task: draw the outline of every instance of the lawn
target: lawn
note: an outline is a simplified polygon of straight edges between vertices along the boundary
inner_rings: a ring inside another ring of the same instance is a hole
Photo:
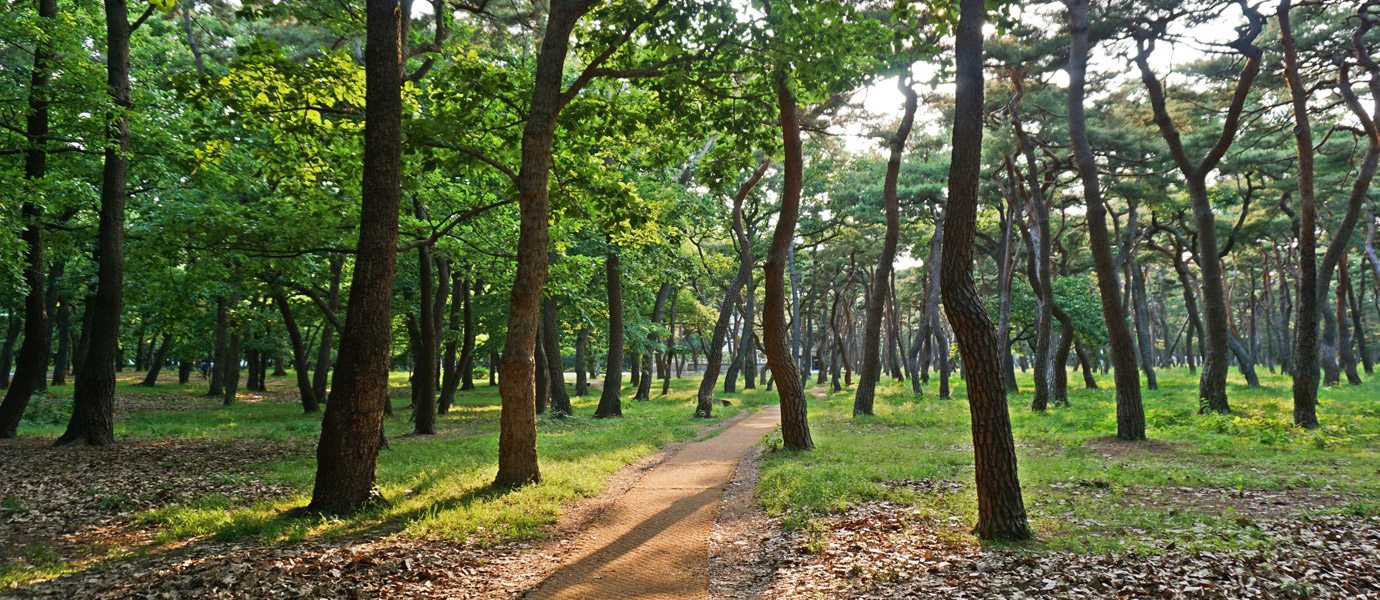
[[[1070,389],[1071,406],[1038,413],[1029,410],[1030,375],[1020,375],[1021,392],[1009,397],[1024,497],[1037,540],[1021,548],[1041,550],[1153,552],[1172,547],[1205,551],[1270,544],[1251,524],[1259,515],[1301,518],[1327,512],[1374,516],[1380,506],[1380,383],[1325,388],[1320,391],[1320,431],[1304,431],[1291,426],[1290,378],[1261,371],[1262,388],[1248,388],[1235,372],[1229,383],[1233,415],[1196,415],[1197,376],[1181,369],[1159,371],[1159,390],[1143,392],[1150,441],[1133,444],[1115,441],[1114,395],[1109,375],[1101,377],[1099,390]],[[953,400],[936,399],[932,384],[921,397],[911,394],[908,387],[891,381],[880,390],[875,417],[851,418],[852,390],[848,389],[811,401],[810,421],[817,450],[808,453],[772,452],[765,461],[759,493],[762,505],[790,529],[822,532],[828,519],[867,502],[886,501],[912,508],[950,527],[940,529],[960,539],[976,520],[968,410],[963,383],[955,377]],[[1070,377],[1070,385],[1081,389],[1081,377]]]
[[[445,538],[485,545],[539,537],[569,503],[601,493],[612,473],[669,443],[693,438],[711,424],[775,400],[776,394],[759,389],[727,395],[733,406],[717,408],[713,420],[691,418],[698,379],[675,379],[669,395],[646,402],[630,401],[633,389],[624,387],[623,419],[591,419],[599,394],[572,399],[577,416],[565,419],[540,418],[538,441],[543,479],[540,484],[503,492],[488,486],[495,474],[499,409],[498,389],[481,382],[476,390],[458,393],[450,414],[439,417],[435,436],[411,436],[405,373],[395,373],[391,379],[394,414],[384,421],[390,447],[379,454],[378,487],[386,503],[352,518],[286,518],[284,512],[308,503],[314,474],[313,450],[319,433],[319,415],[305,415],[296,403],[292,376],[269,379],[269,393],[242,393],[240,402],[223,408],[218,399],[204,397],[204,381],[183,387],[170,380],[151,389],[134,386],[136,374],[122,375],[118,388],[116,435],[120,445],[170,444],[171,451],[215,452],[248,442],[259,444],[272,459],[252,464],[245,472],[222,475],[228,482],[258,480],[279,492],[268,496],[238,493],[235,486],[218,481],[220,491],[162,505],[152,499],[163,486],[152,480],[137,494],[118,495],[93,483],[85,494],[150,536],[130,543],[101,548],[101,555],[72,559],[81,553],[65,542],[25,539],[22,545],[0,555],[0,586],[85,569],[113,558],[141,554],[193,539],[244,539],[267,546],[309,538],[395,532],[408,537]],[[53,389],[51,399],[37,403],[19,430],[23,437],[55,438],[64,429],[71,387]],[[28,499],[7,488],[2,501],[22,507]],[[65,452],[32,446],[7,450],[43,454]],[[130,512],[119,509],[146,505],[158,505]],[[201,444],[194,449],[178,450],[191,442]]]

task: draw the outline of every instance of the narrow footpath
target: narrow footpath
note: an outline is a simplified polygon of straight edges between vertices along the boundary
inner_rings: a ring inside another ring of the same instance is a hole
[[[563,565],[525,597],[531,600],[568,600],[681,599],[706,597],[710,537],[720,500],[741,459],[779,423],[779,406],[771,405],[733,425],[712,437],[688,444],[644,476],[609,507],[579,539],[578,545]]]

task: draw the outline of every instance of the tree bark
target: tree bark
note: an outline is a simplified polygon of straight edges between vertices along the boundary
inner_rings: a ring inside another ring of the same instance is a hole
[[[814,447],[810,434],[801,378],[790,348],[788,326],[786,322],[785,271],[798,219],[803,178],[803,159],[800,124],[794,95],[784,71],[778,71],[775,82],[783,142],[783,187],[776,226],[765,261],[764,271],[763,346],[771,372],[775,375],[781,410],[781,429],[784,448],[791,450],[808,450]],[[751,330],[751,320],[746,325]]]
[[[1088,136],[1084,104],[1089,43],[1088,0],[1070,0],[1069,7],[1071,42],[1070,60],[1067,69],[1070,82],[1067,102],[1071,145],[1085,200],[1090,249],[1097,278],[1103,316],[1108,330],[1116,393],[1117,437],[1124,440],[1140,440],[1145,438],[1145,423],[1139,376],[1136,369],[1134,346],[1121,298],[1096,163]]]
[[[549,396],[552,416],[562,417],[573,415],[573,408],[568,394],[565,388],[564,369],[561,355],[559,306],[555,297],[548,294],[544,301],[542,332],[542,342],[544,347],[548,373]],[[555,254],[552,252],[551,263],[555,263]]]
[[[624,347],[624,332],[620,257],[618,248],[610,244],[605,263],[606,286],[609,313],[607,366],[600,400],[594,416],[600,418],[621,417],[621,391],[623,371]],[[634,369],[639,367],[634,363]]]
[[[300,330],[296,321],[285,293],[279,288],[273,288],[272,297],[279,310],[289,337],[292,349],[294,369],[300,397],[304,412],[313,413],[319,411],[319,401],[311,382],[308,369],[307,348],[303,342]]]
[[[147,373],[145,377],[140,384],[143,387],[154,387],[161,369],[167,358],[167,353],[173,337],[170,333],[165,333],[160,344],[155,352]]]
[[[219,397],[223,394],[223,386],[227,347],[229,338],[228,323],[228,300],[223,296],[217,296],[216,301],[215,331],[214,335],[212,364],[209,383],[208,396]]]
[[[457,349],[459,345],[457,338],[461,330],[460,321],[463,307],[467,307],[469,302],[469,281],[465,273],[461,273],[459,268],[452,273],[452,295],[447,328],[450,333],[446,336],[445,347],[442,360],[443,375],[438,404],[438,414],[447,414],[454,400],[456,391],[460,384],[461,376],[459,370],[461,362],[457,359]]]
[[[746,235],[743,213],[743,204],[747,196],[763,177],[771,164],[770,158],[765,158],[754,172],[739,187],[733,198],[732,231],[739,246],[739,263],[737,272],[726,288],[709,345],[706,350],[706,366],[697,394],[696,417],[708,418],[712,415],[714,388],[717,384],[723,356],[723,347],[725,343],[733,310],[742,288],[750,277],[753,264],[751,241]]]
[[[1017,462],[1002,378],[996,331],[978,295],[972,274],[975,227],[980,172],[983,119],[982,29],[985,18],[984,0],[960,0],[960,16],[956,31],[956,102],[949,181],[949,197],[942,237],[941,289],[947,315],[956,335],[964,363],[971,417],[979,520],[974,532],[982,539],[1025,539],[1031,537],[1017,473]]]
[[[332,383],[332,394],[325,410],[317,456],[317,469],[310,511],[345,515],[359,510],[376,498],[375,473],[378,452],[383,440],[382,415],[387,399],[392,317],[391,303],[396,265],[396,249],[401,192],[401,104],[400,11],[396,0],[368,0],[365,60],[366,94],[361,221],[349,302]]]
[[[435,435],[436,408],[437,346],[435,299],[435,275],[433,271],[431,247],[424,246],[418,249],[419,293],[418,341],[415,348],[413,385],[414,404],[413,409],[414,435]],[[425,218],[425,210],[417,203],[416,210],[419,218]]]
[[[648,351],[644,359],[644,365],[634,365],[634,368],[642,369],[643,373],[635,394],[635,401],[649,401],[652,378],[651,363],[655,346],[659,340],[657,335],[654,333],[648,336]],[[658,290],[651,318],[653,325],[661,325],[667,301],[671,290],[670,282],[663,282]]]
[[[104,5],[107,29],[107,86],[115,108],[107,118],[109,143],[104,154],[97,240],[97,281],[89,346],[80,376],[76,378],[73,395],[73,412],[66,431],[54,444],[59,446],[74,444],[108,445],[113,442],[114,389],[115,385],[114,367],[123,302],[124,238],[124,212],[127,189],[128,150],[130,138],[128,112],[131,107],[129,42],[131,31],[126,0],[107,0]]]
[[[318,347],[312,382],[312,388],[316,399],[320,402],[326,402],[334,341],[336,330],[332,319],[328,317],[323,321],[321,339]],[[340,311],[340,285],[344,262],[344,257],[335,256],[330,259],[331,280],[326,300],[328,310],[332,311],[332,317]]]
[[[874,414],[875,389],[881,373],[880,344],[883,311],[888,302],[890,281],[900,233],[899,203],[897,190],[902,159],[918,105],[918,95],[909,85],[908,77],[900,77],[897,86],[905,97],[902,119],[895,134],[888,140],[890,153],[884,181],[883,196],[886,230],[871,288],[864,327],[863,355],[862,368],[854,399],[853,416]]]
[[[582,325],[577,335],[575,347],[575,373],[576,377],[575,388],[575,396],[582,397],[588,394],[587,361],[587,349],[590,330],[589,325]]]

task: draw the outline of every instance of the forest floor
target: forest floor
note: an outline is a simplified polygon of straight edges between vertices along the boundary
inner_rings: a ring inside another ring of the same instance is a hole
[[[1071,390],[1071,406],[1033,414],[1022,392],[1010,398],[1024,494],[1036,540],[1018,544],[982,544],[968,533],[976,517],[966,403],[956,377],[953,401],[914,395],[896,382],[879,388],[876,417],[853,419],[851,390],[811,389],[811,424],[817,451],[785,453],[773,439],[747,457],[727,486],[710,535],[708,581],[710,598],[1097,598],[1114,596],[1208,598],[1380,598],[1380,383],[1322,389],[1319,432],[1290,427],[1289,379],[1262,373],[1263,387],[1252,389],[1232,377],[1233,415],[1196,416],[1196,378],[1183,370],[1160,371],[1160,391],[1145,393],[1150,442],[1117,442],[1109,376],[1100,390]],[[133,373],[119,385],[118,445],[110,448],[49,449],[66,420],[64,388],[29,412],[18,440],[0,441],[0,574],[1,594],[27,598],[378,598],[517,598],[580,552],[580,536],[597,530],[598,519],[683,444],[776,399],[774,391],[744,390],[709,425],[689,417],[696,380],[675,380],[670,397],[624,404],[625,419],[590,420],[595,398],[576,399],[577,418],[540,421],[543,484],[504,493],[491,490],[498,414],[497,394],[486,386],[462,394],[434,437],[409,436],[405,374],[394,375],[396,414],[386,421],[391,447],[380,455],[379,485],[389,505],[351,519],[288,519],[282,513],[307,502],[320,417],[302,414],[289,379],[270,379],[270,392],[249,394],[231,408],[204,397],[204,381],[183,388],[170,379],[153,389],[132,387]]]

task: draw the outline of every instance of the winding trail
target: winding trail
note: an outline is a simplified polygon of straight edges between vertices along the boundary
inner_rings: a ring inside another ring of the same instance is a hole
[[[741,459],[779,422],[779,406],[771,405],[709,438],[688,444],[646,474],[608,508],[580,538],[577,547],[562,565],[524,598],[531,600],[596,599],[600,600],[704,598],[708,587],[707,569],[710,537],[720,500]]]

